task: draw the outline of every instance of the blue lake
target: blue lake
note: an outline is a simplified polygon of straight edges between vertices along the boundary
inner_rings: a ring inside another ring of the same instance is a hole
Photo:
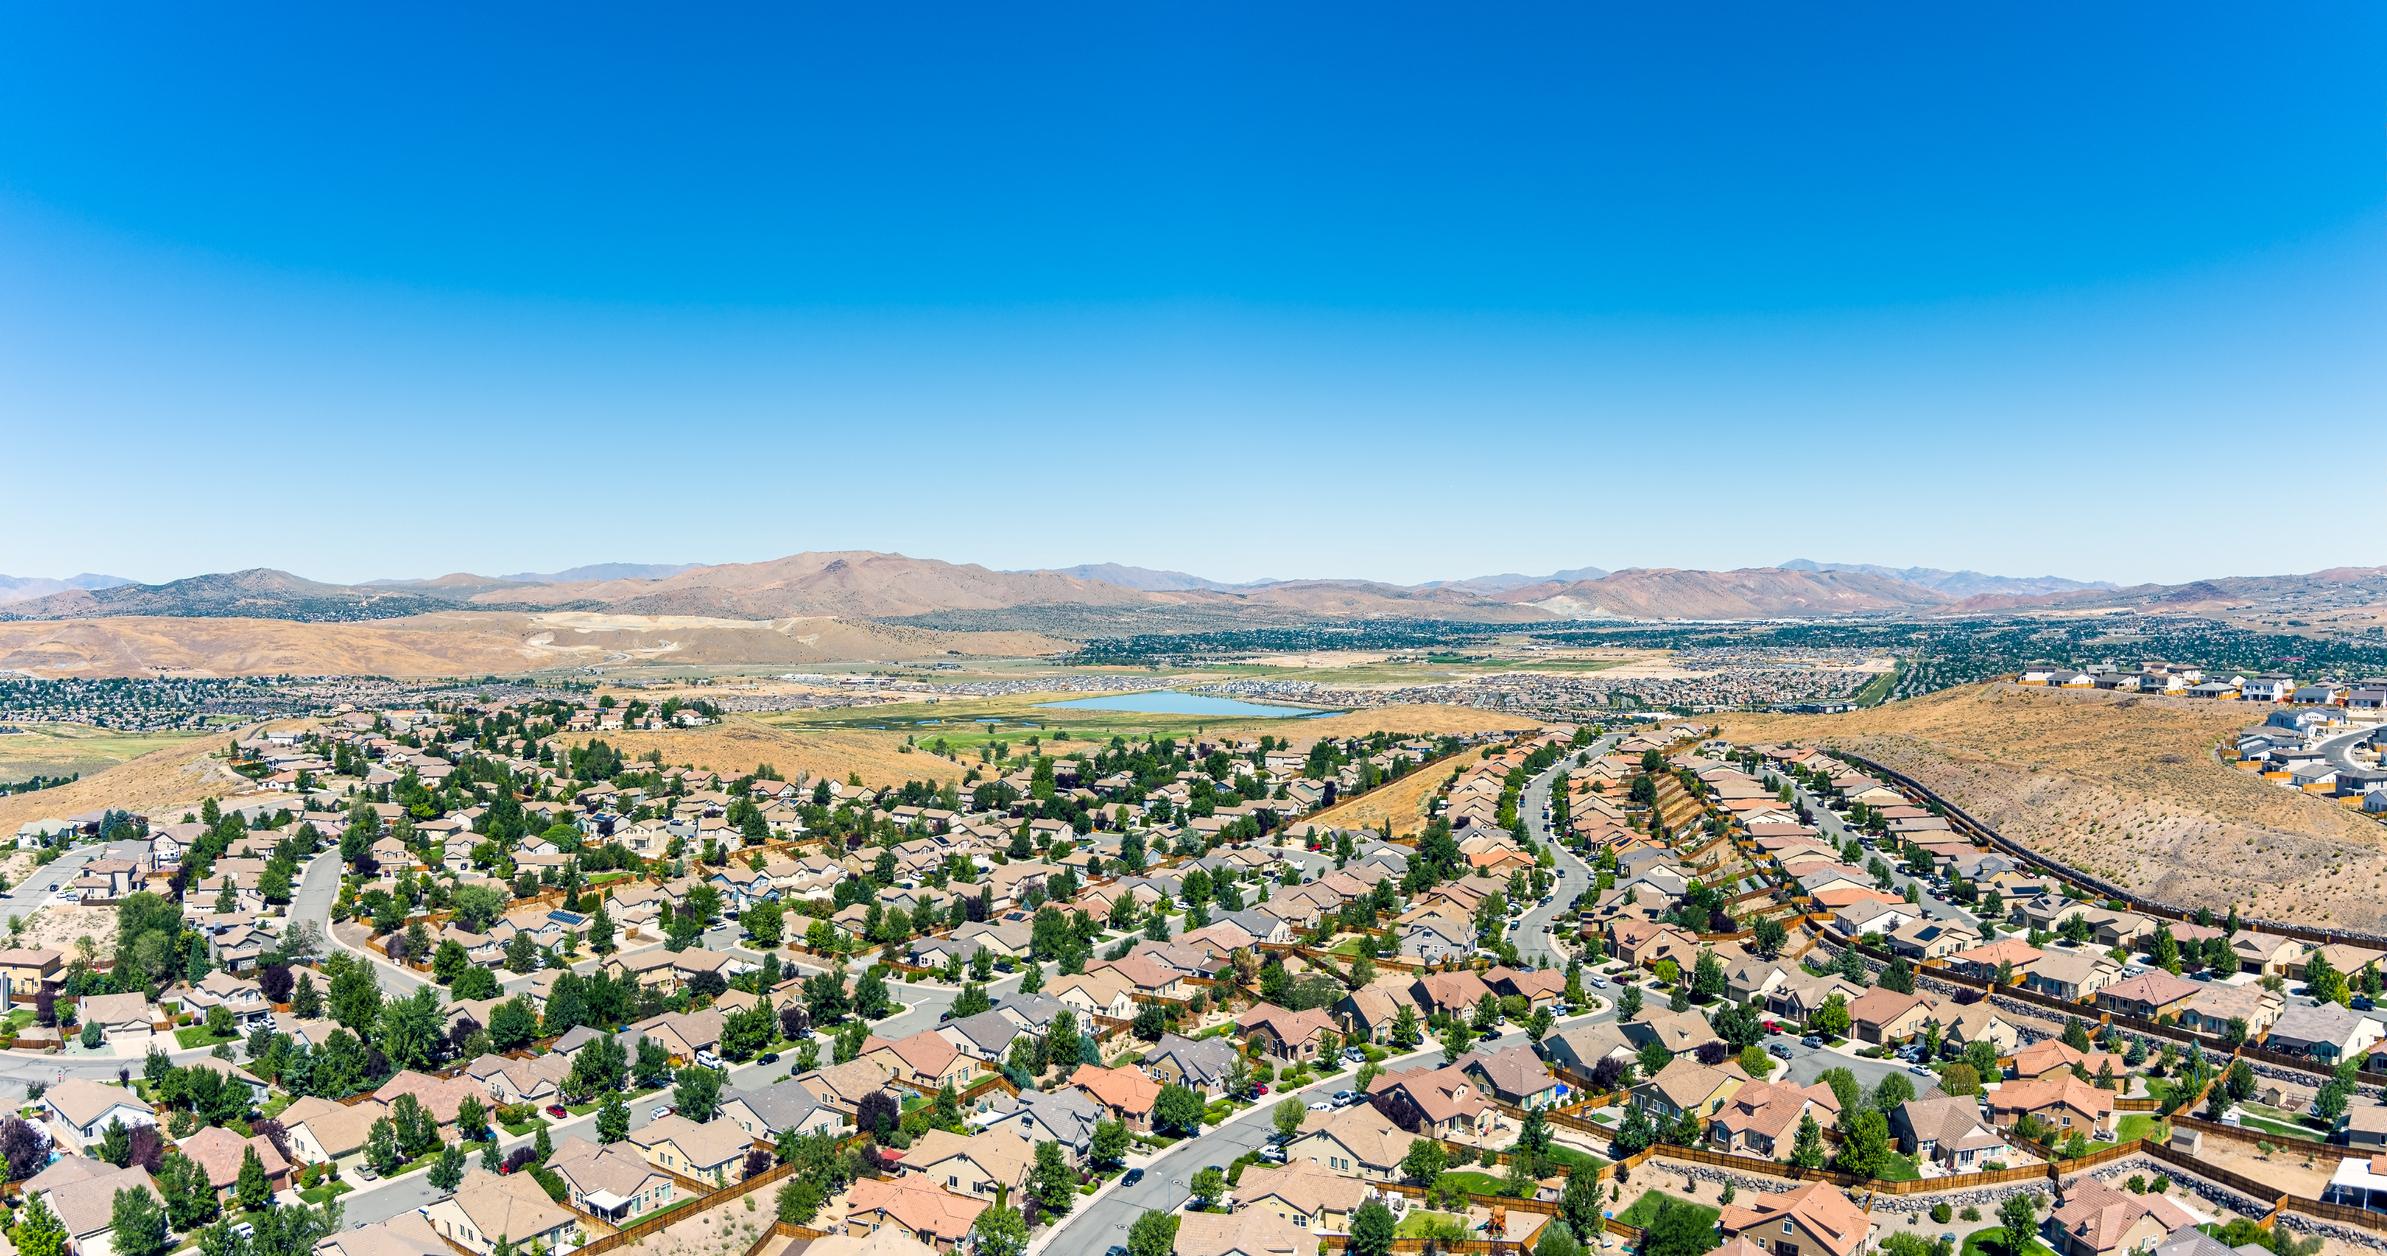
[[[1307,717],[1333,713],[1322,708],[1256,703],[1234,699],[1164,690],[1129,694],[1099,696],[1041,704],[1041,708],[1119,711],[1144,713],[1255,718]]]

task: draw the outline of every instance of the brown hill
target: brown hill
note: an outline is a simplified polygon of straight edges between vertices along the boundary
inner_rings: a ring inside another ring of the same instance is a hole
[[[246,729],[207,736],[149,753],[58,787],[0,798],[0,832],[12,833],[26,822],[118,807],[151,814],[155,821],[161,809],[194,806],[207,797],[224,798],[254,790],[253,783],[231,771],[220,757],[232,742],[252,731]],[[304,726],[306,721],[282,721],[270,727]],[[180,812],[162,815],[165,822],[180,820]]]
[[[492,592],[474,600],[497,601],[531,600],[544,604],[590,602],[633,613],[776,617],[798,615],[897,617],[953,610],[1000,610],[1032,605],[1134,605],[1160,595],[1048,572],[996,572],[983,567],[864,551],[802,553],[769,562],[698,567],[656,580],[625,580]]]
[[[928,659],[954,653],[1014,657],[1061,652],[1068,644],[1028,633],[955,633],[825,618],[759,620],[560,611],[537,613],[449,611],[362,623],[311,623],[277,619],[126,617],[57,621],[0,621],[0,669],[20,669],[44,676],[140,676],[166,672],[208,675],[341,674],[416,678],[514,673],[599,664],[662,663],[691,666],[770,666]]]
[[[869,786],[901,785],[905,780],[959,781],[963,767],[931,753],[902,751],[902,734],[860,730],[787,730],[734,714],[718,724],[694,729],[651,732],[612,732],[568,739],[573,745],[601,739],[634,759],[658,752],[667,766],[690,765],[732,776],[750,773],[766,763],[791,779],[799,772],[844,781],[857,772]]]
[[[1716,572],[1676,569],[1628,569],[1596,579],[1565,583],[1542,583],[1511,589],[1500,595],[1506,601],[1533,606],[1564,617],[1616,616],[1651,619],[1729,619],[1826,616],[1880,612],[1937,610],[1951,603],[1950,597],[1923,586],[1887,576],[1851,571],[1755,568]]]
[[[2294,792],[2225,765],[2214,754],[2219,740],[2261,717],[2257,706],[1994,684],[1967,687],[1841,716],[1722,716],[1726,735],[1741,741],[1789,740],[1844,747],[1916,778],[2003,833],[2064,862],[2162,901],[2221,910],[2234,903],[2254,915],[2376,929],[2387,923],[2387,829],[2329,800]]]

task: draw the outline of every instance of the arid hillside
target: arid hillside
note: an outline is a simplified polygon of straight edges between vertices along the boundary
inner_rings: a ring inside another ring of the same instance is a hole
[[[801,773],[843,781],[855,773],[871,786],[899,785],[907,780],[959,781],[963,766],[924,751],[904,752],[900,733],[854,730],[790,730],[733,715],[719,724],[694,729],[647,732],[612,732],[595,735],[633,760],[642,760],[651,752],[659,754],[666,766],[690,765],[731,776],[748,774],[766,763],[791,780]],[[567,740],[576,745],[593,738],[576,736]]]
[[[0,835],[13,836],[19,826],[29,821],[118,807],[151,813],[151,819],[171,822],[181,819],[179,812],[162,815],[157,809],[194,805],[206,797],[223,798],[255,789],[250,781],[231,771],[220,756],[249,730],[226,730],[140,756],[62,786],[0,798]],[[304,726],[304,721],[288,721],[271,727]]]
[[[1730,716],[1722,719],[1727,736],[1744,741],[1788,740],[1846,748],[1913,776],[2013,839],[2158,900],[2223,909],[2234,903],[2256,915],[2375,929],[2387,924],[2387,829],[2328,800],[2294,793],[2225,765],[2213,753],[2219,740],[2265,713],[2258,706],[2053,690],[1999,683],[1962,688],[1843,716]]]
[[[164,672],[207,675],[346,674],[418,678],[499,674],[602,664],[664,663],[694,666],[795,666],[834,661],[898,661],[943,657],[949,652],[1010,657],[1060,652],[1068,645],[1030,633],[954,633],[826,618],[749,620],[564,611],[534,613],[448,611],[393,619],[338,623],[227,617],[184,618],[133,616],[56,621],[0,622],[0,669],[20,669],[49,677],[145,676]]]

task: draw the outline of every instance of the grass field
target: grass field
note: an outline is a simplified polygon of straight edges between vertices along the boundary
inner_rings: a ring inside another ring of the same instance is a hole
[[[1176,715],[1161,713],[1051,708],[1045,704],[1091,695],[1074,691],[894,704],[860,708],[779,712],[755,717],[757,721],[788,732],[843,732],[888,739],[894,745],[908,735],[925,747],[942,738],[951,749],[973,755],[981,746],[999,741],[1017,748],[1032,736],[1052,744],[1067,741],[1107,742],[1111,737],[1274,736],[1303,744],[1323,736],[1345,736],[1381,731],[1429,735],[1532,727],[1534,720],[1458,707],[1408,704],[1364,709],[1317,717],[1267,718]]]
[[[1719,1214],[1717,1209],[1658,1190],[1653,1189],[1645,1191],[1615,1219],[1636,1227],[1646,1227],[1662,1203],[1669,1202],[1696,1209],[1708,1226],[1713,1226]]]
[[[0,782],[20,781],[35,776],[88,775],[158,750],[169,748],[208,734],[183,732],[129,733],[77,724],[21,724],[21,732],[0,734]]]

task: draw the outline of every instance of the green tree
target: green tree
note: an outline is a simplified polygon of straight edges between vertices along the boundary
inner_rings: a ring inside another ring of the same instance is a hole
[[[1124,1122],[1109,1120],[1098,1120],[1090,1136],[1089,1157],[1097,1167],[1108,1169],[1122,1165],[1132,1142],[1130,1132]]]
[[[252,1211],[265,1207],[272,1197],[270,1179],[254,1145],[244,1146],[243,1158],[235,1183],[234,1200],[242,1211]]]
[[[167,1216],[156,1197],[145,1187],[136,1186],[118,1190],[114,1196],[111,1209],[112,1247],[117,1256],[162,1256],[170,1247]]]
[[[1160,1211],[1144,1211],[1131,1226],[1127,1246],[1128,1256],[1172,1256],[1180,1219],[1174,1214]]]
[[[629,1126],[630,1113],[627,1105],[619,1091],[608,1091],[597,1110],[596,1127],[600,1144],[610,1144],[620,1142],[626,1137]]]
[[[1639,1249],[1640,1256],[1700,1256],[1718,1244],[1711,1211],[1670,1197],[1662,1200],[1647,1222]]]
[[[1379,1200],[1371,1196],[1352,1212],[1347,1248],[1352,1256],[1389,1256],[1396,1238],[1397,1224],[1389,1209]]]
[[[1037,1143],[1028,1182],[1028,1195],[1036,1202],[1041,1217],[1057,1218],[1069,1212],[1077,1196],[1077,1175],[1070,1167],[1058,1143],[1049,1140]]]
[[[26,1205],[18,1211],[16,1223],[9,1231],[9,1236],[20,1256],[62,1256],[69,1236],[63,1224],[41,1195],[28,1193]]]
[[[1821,1168],[1826,1162],[1826,1154],[1823,1146],[1821,1127],[1810,1110],[1803,1114],[1795,1135],[1790,1159],[1792,1164],[1798,1167],[1812,1169]]]
[[[1200,1093],[1182,1085],[1172,1084],[1163,1087],[1154,1102],[1154,1123],[1165,1133],[1180,1136],[1191,1136],[1199,1133],[1205,1106]]]
[[[1190,1189],[1198,1207],[1206,1210],[1225,1194],[1227,1184],[1223,1172],[1216,1166],[1206,1166],[1195,1173],[1191,1181]]]
[[[386,1175],[392,1172],[404,1161],[394,1124],[387,1116],[375,1120],[369,1128],[365,1151],[366,1160],[376,1172]]]
[[[1306,1107],[1300,1100],[1288,1097],[1279,1101],[1271,1111],[1272,1126],[1280,1139],[1290,1139],[1299,1129],[1306,1116]]]
[[[977,1256],[1022,1256],[1027,1247],[1028,1237],[1024,1220],[1018,1211],[999,1202],[981,1212],[970,1228]]]
[[[442,1148],[438,1159],[428,1175],[429,1182],[435,1189],[445,1193],[454,1191],[465,1176],[466,1162],[464,1153],[459,1146],[451,1144]]]
[[[2000,1204],[1997,1214],[2003,1234],[2003,1246],[2008,1256],[2027,1256],[2036,1225],[2036,1196],[2027,1192],[2019,1192],[2010,1196]]]
[[[680,1114],[699,1124],[711,1121],[719,1110],[724,1076],[720,1071],[699,1065],[692,1065],[679,1069],[673,1099]]]
[[[1844,1115],[1841,1144],[1834,1166],[1863,1178],[1877,1177],[1886,1167],[1891,1150],[1887,1119],[1879,1109],[1865,1108],[1850,1116]]]
[[[179,1151],[165,1154],[154,1177],[164,1198],[168,1221],[174,1230],[187,1232],[212,1220],[218,1211],[216,1194],[203,1169],[191,1158]]]
[[[1447,1156],[1441,1142],[1430,1138],[1415,1138],[1400,1163],[1403,1175],[1416,1185],[1430,1187],[1447,1168]]]

